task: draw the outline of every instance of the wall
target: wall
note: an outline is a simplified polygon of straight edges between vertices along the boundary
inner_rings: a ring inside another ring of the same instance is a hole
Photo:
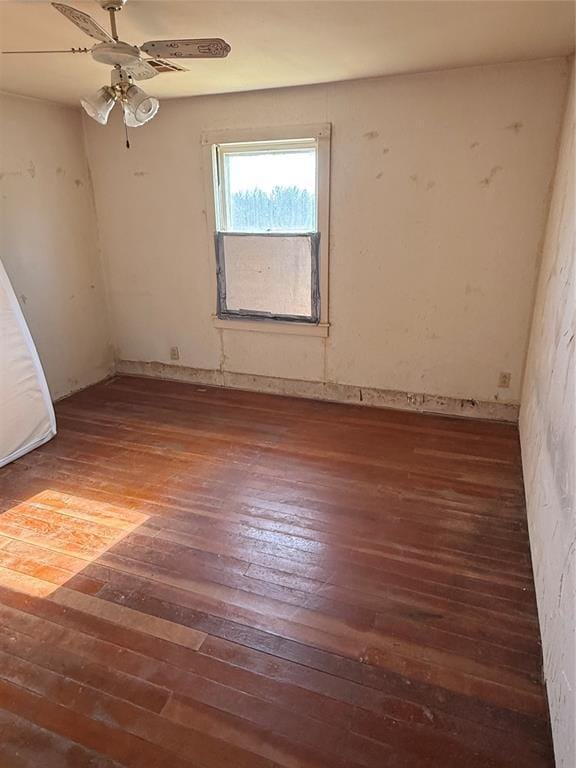
[[[0,99],[0,133],[1,257],[19,300],[42,361],[52,397],[57,398],[105,377],[112,370],[113,360],[98,253],[98,240],[91,179],[83,145],[82,125],[79,110],[31,99],[2,95]]]
[[[575,207],[575,113],[573,80],[564,125],[559,158],[538,286],[520,416],[520,428],[531,545],[544,654],[544,665],[558,768],[573,768],[576,762],[576,539],[575,479],[576,467],[576,365],[574,352],[576,328]]]
[[[86,140],[95,188],[103,250],[111,288],[111,304],[117,355],[122,360],[168,362],[170,346],[180,347],[180,365],[203,369],[469,398],[518,402],[539,252],[567,82],[567,60],[556,60],[482,67],[281,90],[164,101],[154,122],[132,132],[133,149],[126,152],[118,113],[106,128],[85,117]],[[331,219],[330,334],[328,339],[216,329],[211,318],[215,305],[213,244],[205,219],[205,196],[200,135],[203,130],[320,122],[333,124]],[[498,388],[499,372],[511,372],[511,388]]]

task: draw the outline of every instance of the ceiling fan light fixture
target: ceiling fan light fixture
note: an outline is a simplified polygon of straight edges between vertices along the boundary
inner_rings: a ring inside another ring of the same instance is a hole
[[[81,104],[83,108],[88,115],[99,123],[103,125],[107,123],[109,115],[115,103],[115,96],[114,92],[110,87],[104,86],[98,90],[95,94],[81,98]]]
[[[80,101],[83,108],[90,117],[102,125],[107,124],[110,113],[117,100],[122,106],[125,127],[138,127],[145,124],[157,114],[159,107],[158,99],[150,96],[133,84],[133,80],[145,80],[156,76],[161,72],[186,71],[184,67],[170,63],[165,59],[213,59],[226,57],[231,51],[230,45],[221,38],[207,38],[156,40],[146,42],[139,46],[130,44],[120,39],[117,30],[116,15],[129,0],[97,0],[100,6],[109,13],[110,33],[87,13],[60,2],[50,2],[55,9],[79,29],[98,43],[91,48],[75,48],[54,50],[0,51],[0,54],[35,54],[90,53],[94,60],[113,67],[111,75],[111,85],[100,88],[95,94],[83,97]],[[129,148],[128,134],[126,130],[126,144]],[[147,54],[149,58],[143,58],[142,53]]]
[[[129,127],[138,127],[144,124],[153,118],[159,110],[159,100],[150,96],[137,86],[132,85],[126,90],[126,99],[124,103],[124,122]]]

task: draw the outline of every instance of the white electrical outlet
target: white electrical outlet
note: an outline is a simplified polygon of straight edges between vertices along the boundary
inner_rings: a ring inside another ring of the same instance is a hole
[[[498,388],[506,389],[510,387],[511,381],[511,372],[500,372],[498,380]]]
[[[170,359],[174,361],[176,361],[180,359],[180,355],[178,346],[174,346],[170,347]]]

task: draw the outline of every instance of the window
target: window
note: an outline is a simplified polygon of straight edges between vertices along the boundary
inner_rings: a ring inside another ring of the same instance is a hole
[[[315,232],[317,227],[316,184],[316,141],[304,139],[287,142],[231,144],[217,146],[219,190],[218,228],[222,231],[260,233],[277,232]]]
[[[327,325],[327,271],[321,267],[327,268],[329,126],[305,126],[282,131],[273,128],[268,136],[264,131],[253,137],[253,132],[243,132],[236,141],[214,141],[212,134],[203,139],[211,148],[214,225],[217,269],[217,319],[244,328],[240,321],[261,322],[259,330],[270,329],[271,324],[296,327]],[[231,132],[225,132],[224,138],[232,137]]]
[[[288,234],[270,233],[263,236],[243,233],[231,234],[219,232],[217,236],[217,249],[218,305],[220,317],[231,316],[318,322],[319,316],[318,234]]]

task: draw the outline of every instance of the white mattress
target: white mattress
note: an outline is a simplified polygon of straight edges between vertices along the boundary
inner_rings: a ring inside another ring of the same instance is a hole
[[[0,261],[0,468],[51,439],[56,433],[55,415],[43,370],[32,338],[8,277]]]

